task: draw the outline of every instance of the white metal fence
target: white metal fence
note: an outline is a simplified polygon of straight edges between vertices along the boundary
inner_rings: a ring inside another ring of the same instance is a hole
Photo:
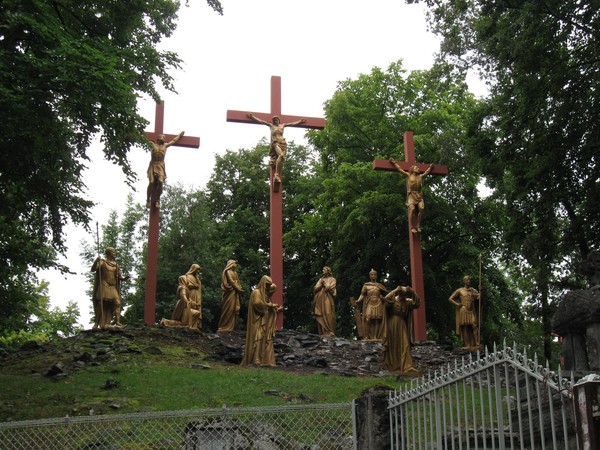
[[[508,347],[504,344],[503,348],[488,352],[448,366],[431,376],[415,380],[409,387],[390,393],[389,404],[391,427],[391,448],[396,449],[437,449],[467,450],[474,449],[579,449],[576,433],[573,398],[573,380],[561,377],[560,371],[554,372],[538,363],[536,357],[532,360]]]
[[[342,404],[249,408],[229,408],[193,411],[183,411],[96,416],[0,423],[0,447],[4,450],[81,450],[85,449],[204,450],[256,449],[265,450],[326,450],[354,450],[354,437],[352,404]]]

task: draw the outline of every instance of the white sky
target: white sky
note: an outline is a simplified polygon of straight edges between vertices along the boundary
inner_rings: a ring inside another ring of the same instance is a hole
[[[165,103],[165,132],[175,134],[184,129],[187,135],[200,136],[200,149],[170,147],[166,158],[167,182],[202,188],[211,174],[216,154],[224,154],[227,149],[250,148],[269,133],[265,126],[225,122],[227,109],[260,112],[270,112],[270,80],[272,75],[280,76],[282,85],[282,114],[323,118],[323,103],[332,97],[338,82],[370,71],[375,66],[386,70],[390,63],[402,59],[407,70],[429,69],[439,45],[437,38],[427,32],[424,6],[420,4],[405,5],[404,0],[320,0],[289,1],[263,0],[222,0],[224,15],[220,16],[209,8],[204,0],[189,0],[189,7],[181,7],[177,31],[162,47],[177,52],[184,62],[183,69],[172,73],[178,93],[162,92]],[[89,269],[79,257],[81,239],[95,242],[95,229],[90,236],[81,228],[70,226],[67,230],[68,254],[64,262],[77,274],[64,277],[54,271],[43,271],[38,276],[50,282],[49,290],[52,305],[62,307],[71,299],[77,302],[81,312],[80,323],[89,329],[91,301],[86,294],[87,284],[84,275]],[[96,221],[104,224],[111,208],[121,213],[129,191],[120,168],[103,160],[100,147],[97,143],[89,152],[92,161],[84,175],[89,197],[97,203],[92,213],[92,229]],[[135,148],[130,155],[133,168],[139,175],[135,196],[136,201],[145,202],[146,177],[149,155],[145,149]],[[154,102],[148,99],[140,103],[140,111],[151,123],[148,130],[154,129]],[[287,128],[286,140],[304,144],[304,129]]]

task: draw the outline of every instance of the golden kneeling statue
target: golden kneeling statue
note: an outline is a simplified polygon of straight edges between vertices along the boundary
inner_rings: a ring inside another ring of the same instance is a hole
[[[171,319],[161,319],[160,324],[169,327],[184,327],[201,330],[202,312],[201,283],[197,275],[200,269],[199,264],[193,264],[187,273],[179,277],[179,284],[177,290],[177,302],[174,310]]]

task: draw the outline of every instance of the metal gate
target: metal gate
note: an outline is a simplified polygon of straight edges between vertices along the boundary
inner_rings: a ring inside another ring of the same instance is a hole
[[[433,375],[413,381],[409,387],[390,393],[389,404],[391,431],[391,448],[396,449],[450,449],[454,450],[487,449],[561,449],[576,450],[580,448],[576,432],[573,396],[573,379],[563,378],[560,373],[551,371],[548,366],[539,365],[536,357],[532,360],[508,347],[504,344],[502,348],[476,355],[447,366]]]

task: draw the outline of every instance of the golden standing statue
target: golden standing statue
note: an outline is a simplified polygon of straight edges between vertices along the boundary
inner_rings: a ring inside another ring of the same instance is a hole
[[[336,322],[335,307],[335,299],[337,294],[336,285],[336,280],[332,275],[332,270],[328,265],[323,268],[323,275],[316,284],[313,290],[314,298],[312,308],[312,313],[317,322],[318,334],[324,336],[335,337]]]
[[[411,351],[411,346],[414,342],[413,310],[419,308],[420,304],[420,299],[416,292],[410,287],[405,287],[399,286],[386,295],[385,299],[387,320],[387,332],[383,347],[384,359],[384,363],[389,371],[407,375],[419,375],[420,371],[414,367]]]
[[[472,278],[468,275],[463,277],[464,286],[454,291],[448,300],[456,307],[456,334],[460,336],[464,348],[469,349],[476,349],[480,347],[479,334],[479,321],[478,317],[480,293],[475,289],[471,287]]]
[[[252,291],[249,302],[247,328],[244,355],[241,362],[242,366],[251,365],[260,365],[275,366],[276,364],[273,341],[277,314],[282,310],[281,306],[272,303],[271,299],[276,287],[271,278],[265,275],[261,279],[256,289]]]
[[[383,297],[388,291],[383,284],[377,282],[377,273],[373,268],[369,273],[370,281],[364,284],[359,297],[356,301],[356,304],[363,302],[362,316],[364,340],[382,341],[385,337],[386,329],[386,317],[384,307],[384,302]]]
[[[398,171],[406,177],[406,186],[407,194],[406,205],[408,208],[408,218],[412,233],[421,233],[421,223],[425,208],[422,192],[423,184],[423,178],[429,174],[433,168],[433,164],[431,164],[425,172],[421,174],[418,166],[414,165],[409,169],[409,172],[403,170],[396,160],[392,158],[388,159],[395,167]]]
[[[169,142],[165,142],[165,135],[162,134],[157,137],[156,143],[151,142],[151,159],[147,173],[149,181],[149,184],[147,188],[147,208],[150,208],[151,204],[151,197],[154,186],[156,186],[157,192],[156,201],[154,206],[159,209],[160,205],[160,199],[163,189],[163,185],[166,179],[165,160],[166,152],[167,148],[179,141],[184,134],[183,130],[179,135]]]
[[[240,283],[238,275],[235,270],[237,266],[237,261],[233,260],[229,260],[225,268],[222,273],[221,283],[222,293],[222,308],[217,333],[230,332],[235,330],[241,305],[241,296],[244,290]]]
[[[122,281],[126,280],[130,277],[123,274],[119,266],[115,261],[116,255],[116,250],[109,246],[105,251],[105,259],[98,256],[91,267],[91,271],[95,273],[93,291],[93,302],[95,318],[93,328],[98,328],[105,329],[111,327],[113,316],[115,319],[115,326],[121,326],[120,320],[121,304],[120,286]]]
[[[283,135],[284,129],[287,126],[292,126],[301,124],[307,121],[303,118],[293,122],[287,123],[281,123],[278,116],[274,116],[271,123],[263,120],[250,113],[246,115],[251,119],[259,123],[269,126],[271,133],[270,151],[269,154],[271,162],[271,166],[275,168],[273,179],[274,186],[278,186],[281,182],[282,176],[283,163],[287,154],[287,143]]]

